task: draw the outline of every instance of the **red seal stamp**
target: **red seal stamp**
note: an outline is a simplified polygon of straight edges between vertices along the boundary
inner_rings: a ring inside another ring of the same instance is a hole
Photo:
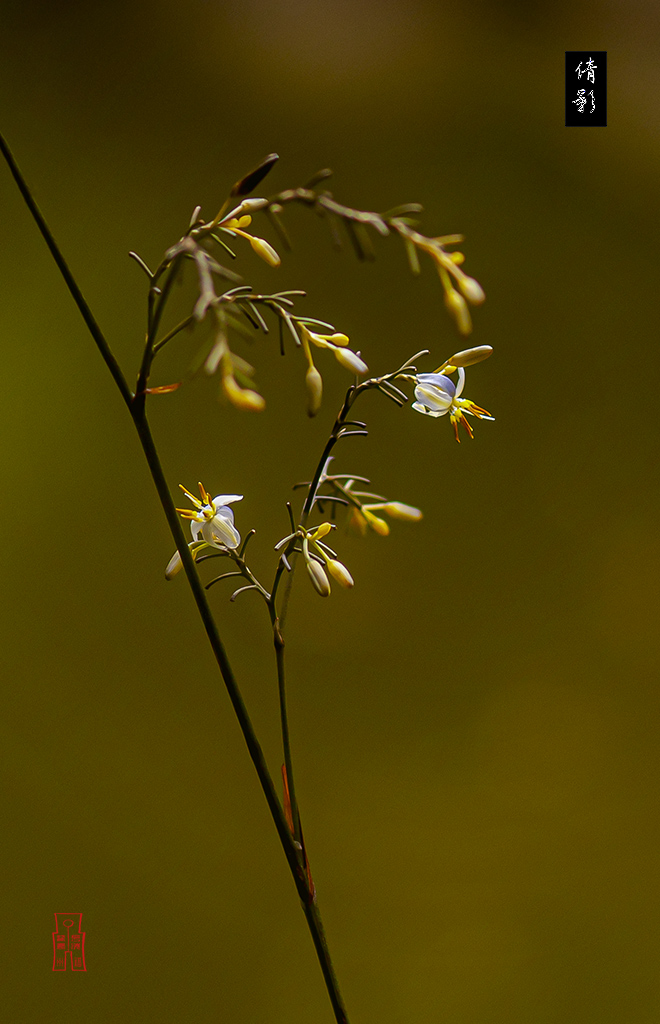
[[[53,945],[53,971],[65,971],[69,961],[72,971],[86,971],[84,948],[85,935],[81,927],[82,913],[59,913],[54,914],[56,921],[56,931],[52,933]]]

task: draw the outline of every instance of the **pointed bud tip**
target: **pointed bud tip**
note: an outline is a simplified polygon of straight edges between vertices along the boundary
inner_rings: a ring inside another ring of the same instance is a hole
[[[474,305],[478,305],[484,302],[486,296],[481,286],[477,280],[471,277],[463,276],[458,279],[459,288],[468,301]]]
[[[335,348],[334,353],[338,362],[347,369],[358,375],[362,375],[368,372],[368,367],[361,357],[349,349],[341,348]]]
[[[306,384],[308,395],[307,413],[310,418],[314,417],[320,409],[322,400],[323,384],[321,375],[317,369],[313,365],[308,368],[306,375]]]
[[[354,587],[354,581],[349,571],[341,562],[335,559],[329,559],[327,563],[327,568],[333,578],[342,586],[347,589]]]
[[[307,562],[307,570],[313,585],[320,596],[325,597],[329,596],[331,590],[329,581],[326,573],[322,566],[314,559],[310,558]]]
[[[469,310],[464,298],[455,289],[451,288],[445,294],[445,303],[446,307],[455,320],[459,333],[466,335],[470,333],[472,329],[472,325]]]
[[[406,521],[418,521],[423,518],[423,514],[421,510],[403,503],[394,501],[386,503],[383,509],[387,514],[393,518]]]
[[[168,580],[172,579],[180,570],[182,567],[182,560],[179,552],[177,550],[170,560],[165,571],[165,578]]]
[[[281,263],[281,259],[275,249],[265,240],[255,236],[250,236],[250,243],[254,251],[266,262],[272,267],[278,267]]]
[[[473,365],[488,358],[493,353],[493,349],[489,344],[472,348],[455,353],[447,362],[445,365],[451,365],[457,368]]]
[[[277,154],[271,153],[262,160],[260,164],[236,183],[233,187],[230,193],[231,197],[243,196],[249,194],[261,181],[267,175],[279,158]]]

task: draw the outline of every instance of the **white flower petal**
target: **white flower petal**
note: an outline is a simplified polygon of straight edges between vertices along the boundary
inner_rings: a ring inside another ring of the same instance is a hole
[[[199,536],[203,529],[204,522],[200,522],[192,519],[191,524],[191,532],[192,536],[195,541],[199,538]]]
[[[455,395],[458,398],[461,394],[463,390],[465,381],[465,371],[461,366],[458,370],[458,380]]]
[[[202,535],[205,541],[215,547],[226,547],[234,549],[240,544],[240,535],[231,521],[224,517],[217,515],[202,527]]]
[[[446,412],[450,407],[454,398],[445,392],[429,384],[421,384],[416,387],[415,392],[415,397],[423,404],[433,411],[442,411]]]
[[[453,381],[449,377],[439,373],[428,373],[424,374],[418,374],[416,378],[417,382],[423,384],[432,386],[440,390],[449,396],[454,397],[456,392],[456,388]]]
[[[431,410],[420,403],[416,402],[412,404],[412,409],[421,413],[431,416],[435,418],[445,415],[449,411],[448,408],[444,410],[440,411]]]
[[[243,495],[233,495],[219,495],[213,498],[213,502],[216,507],[216,509],[221,506],[225,506],[233,502],[238,501],[243,499]]]

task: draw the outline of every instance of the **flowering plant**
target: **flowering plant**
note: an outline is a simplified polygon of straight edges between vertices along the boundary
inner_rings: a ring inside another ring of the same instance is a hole
[[[263,214],[285,250],[290,244],[281,216],[287,204],[300,203],[326,216],[336,241],[342,224],[359,258],[374,255],[372,236],[401,238],[413,272],[420,272],[419,253],[429,255],[439,275],[447,307],[461,336],[472,331],[468,304],[478,306],[485,298],[481,285],[462,271],[463,254],[447,249],[461,240],[461,236],[428,237],[417,230],[418,204],[408,204],[382,214],[354,209],[337,202],[322,185],[331,172],[322,171],[303,187],[284,190],[267,199],[250,197],[277,161],[274,153],[234,185],[218,213],[207,221],[196,208],[182,237],[167,249],[154,271],[134,252],[130,254],[147,276],[147,330],[135,388],[131,388],[78,286],[7,145],[0,136],[0,149],[132,417],[177,548],[164,573],[170,580],[183,568],[256,770],[303,907],[337,1022],[348,1021],[325,937],[303,836],[301,809],[297,799],[287,707],[284,640],[287,600],[297,565],[302,559],[308,583],[321,598],[330,596],[333,582],[348,590],[356,586],[351,571],[328,541],[343,518],[362,535],[372,531],[384,538],[390,534],[390,522],[420,522],[423,513],[417,507],[364,489],[370,480],[357,474],[334,472],[334,448],[347,437],[368,434],[366,422],[355,418],[355,405],[368,391],[376,391],[398,406],[407,405],[414,390],[413,410],[433,418],[449,415],[457,442],[461,423],[470,437],[474,436],[466,416],[490,420],[490,413],[462,396],[466,368],[490,356],[489,345],[459,350],[432,372],[419,372],[415,363],[429,353],[422,349],[391,372],[372,376],[359,348],[351,348],[349,338],[327,321],[300,315],[293,310],[302,290],[262,292],[245,283],[224,262],[226,255],[235,258],[244,242],[273,270],[282,262],[274,245],[248,230],[257,214]],[[351,380],[309,481],[293,486],[305,495],[298,511],[287,501],[290,529],[283,538],[274,538],[273,582],[264,584],[249,566],[245,553],[255,530],[238,532],[232,507],[243,495],[210,493],[200,482],[199,498],[179,484],[193,508],[176,508],[147,418],[147,404],[155,396],[166,396],[185,384],[151,385],[151,370],[160,352],[186,330],[206,320],[211,326],[211,339],[201,351],[194,372],[219,373],[221,394],[239,412],[260,412],[267,399],[252,385],[253,368],[235,349],[245,331],[268,332],[270,321],[277,322],[282,352],[286,336],[306,361],[307,413],[312,417],[320,413],[324,383],[311,351],[331,352]],[[208,596],[209,589],[227,578],[242,584],[230,594],[232,602],[239,594],[254,590],[264,603],[274,642],[283,760],[279,793],[263,753],[229,661]],[[161,329],[174,282],[191,263],[196,273],[197,293],[191,311],[180,323]],[[231,567],[203,584],[200,563],[215,558],[227,559]],[[190,540],[183,531],[181,518],[190,524]]]

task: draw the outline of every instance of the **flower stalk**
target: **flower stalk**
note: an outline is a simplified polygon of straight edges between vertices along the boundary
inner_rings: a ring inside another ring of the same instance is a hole
[[[432,373],[418,373],[414,364],[421,351],[393,372],[357,382],[369,369],[360,352],[349,349],[349,338],[327,322],[293,313],[293,296],[305,295],[299,289],[260,295],[215,259],[211,252],[235,255],[225,239],[244,239],[271,269],[280,265],[280,256],[269,242],[247,231],[253,213],[266,212],[286,248],[290,245],[279,216],[287,202],[300,202],[325,215],[337,240],[337,226],[342,223],[359,259],[374,259],[375,251],[368,228],[380,236],[399,235],[414,273],[420,271],[419,252],[431,257],[443,285],[446,305],[462,335],[472,330],[468,305],[477,306],[486,298],[480,284],[462,271],[463,253],[446,251],[446,246],[463,240],[459,235],[430,238],[415,229],[418,204],[408,204],[383,214],[352,209],[337,202],[327,190],[315,188],[331,174],[323,170],[302,188],[286,190],[269,199],[248,197],[279,158],[273,153],[234,185],[216,217],[205,223],[197,206],[183,237],[166,251],[155,272],[135,253],[130,254],[148,277],[147,324],[136,388],[133,393],[32,195],[5,140],[0,135],[0,150],[128,409],[177,549],[165,571],[169,580],[183,569],[260,783],[306,917],[337,1024],[348,1024],[317,905],[296,792],[287,705],[284,627],[297,558],[302,555],[311,585],[322,598],[331,595],[331,579],[347,590],[354,586],[353,576],[325,540],[335,524],[307,525],[316,507],[324,515],[324,503],[330,503],[333,521],[338,506],[347,506],[350,519],[362,533],[390,534],[389,519],[415,522],[423,517],[419,508],[356,488],[366,478],[328,472],[335,446],[344,438],[367,435],[366,424],[352,416],[356,400],[369,390],[377,390],[400,407],[409,401],[400,384],[414,384],[414,410],[436,419],[448,414],[457,440],[460,423],[473,436],[466,415],[492,420],[488,412],[462,396],[466,368],[490,356],[490,346],[479,346],[456,353]],[[197,369],[219,374],[221,393],[236,409],[262,411],[265,399],[250,386],[254,369],[230,347],[231,332],[269,331],[267,317],[276,316],[283,355],[285,327],[306,360],[307,411],[311,417],[320,410],[324,384],[312,356],[312,347],[330,350],[339,364],[354,376],[311,479],[297,523],[288,504],[292,531],[275,546],[279,555],[272,587],[267,591],[247,564],[245,551],[254,529],[241,541],[231,506],[243,496],[223,493],[214,497],[200,484],[199,498],[181,485],[193,508],[175,508],[147,417],[146,397],[170,394],[184,381],[151,387],[150,378],[156,353],[186,329],[207,319],[215,322],[215,333],[198,360]],[[225,578],[244,582],[229,599],[251,590],[259,594],[268,610],[276,658],[283,757],[283,798],[279,797],[208,602],[208,589]],[[188,262],[197,274],[198,295],[191,313],[159,338],[159,333],[172,288]],[[196,565],[211,557],[228,558],[234,567],[203,585]],[[216,293],[217,278],[233,281],[235,286]],[[181,517],[190,523],[190,541],[184,534]],[[283,595],[279,592],[285,571],[289,575]]]
[[[162,507],[173,537],[201,619],[253,763],[301,902],[324,978],[337,1024],[349,1023],[330,956],[323,926],[310,884],[310,877],[301,860],[301,851],[290,831],[283,808],[276,791],[263,753],[235,678],[204,590],[200,580],[162,469],[155,443],[147,420],[145,403],[150,369],[154,354],[154,343],[166,301],[178,268],[177,257],[169,265],[169,271],[162,291],[154,283],[166,267],[155,273],[149,296],[149,316],[146,342],[136,394],[131,391],[101,329],[93,315],[48,226],[4,138],[0,134],[0,149],[34,220],[130,413]]]

